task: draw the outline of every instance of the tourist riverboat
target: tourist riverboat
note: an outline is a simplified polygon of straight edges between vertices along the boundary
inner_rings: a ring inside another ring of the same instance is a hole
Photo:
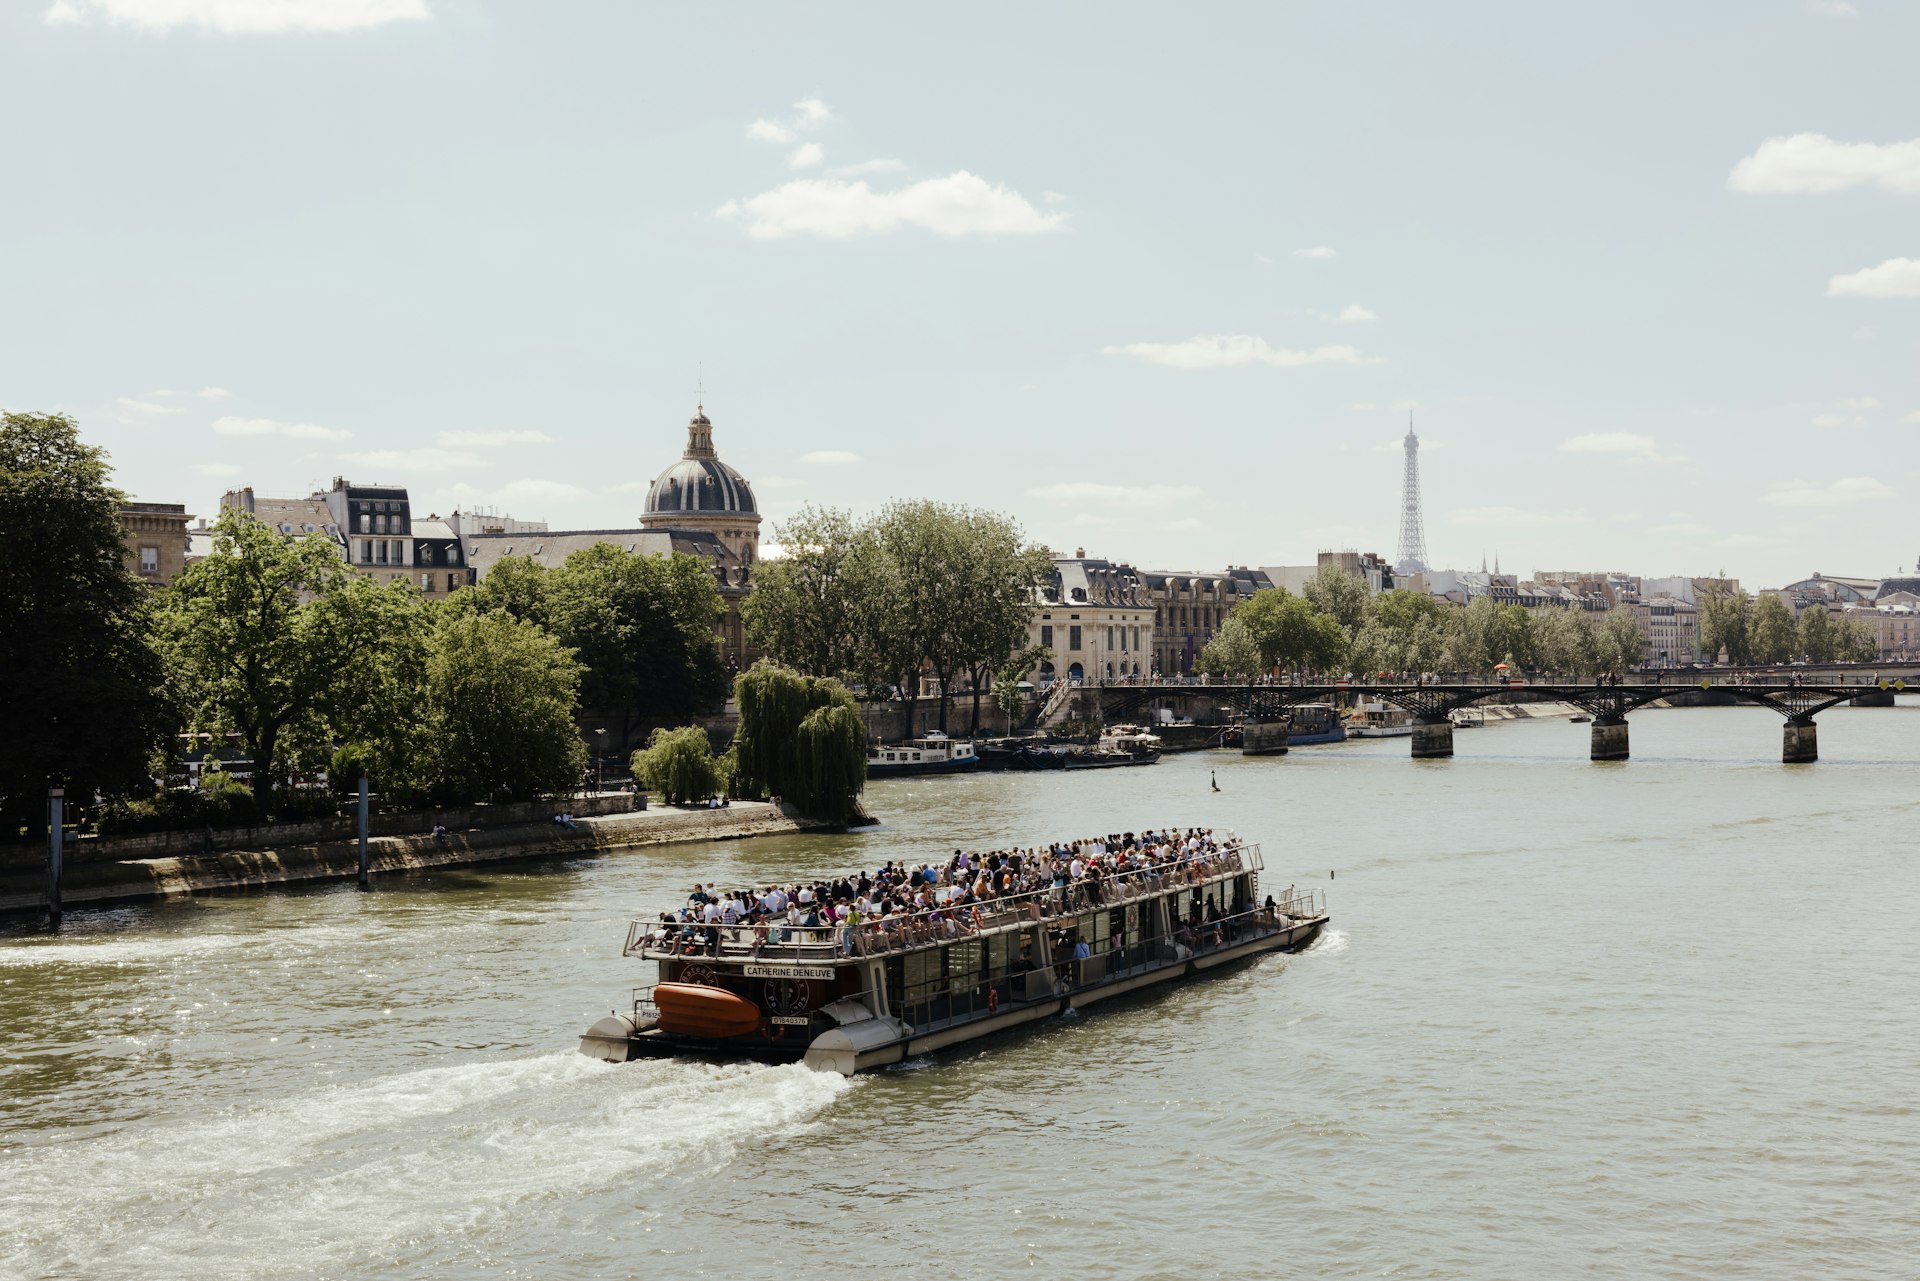
[[[1337,711],[1331,704],[1321,703],[1299,704],[1290,710],[1286,743],[1291,747],[1341,742],[1347,737],[1346,728]]]
[[[623,954],[657,965],[657,982],[633,992],[629,1011],[601,1018],[581,1038],[581,1053],[617,1063],[648,1057],[688,1056],[804,1063],[848,1075],[1062,1015],[1123,994],[1206,975],[1237,961],[1307,946],[1329,921],[1318,893],[1287,888],[1264,905],[1260,847],[1228,838],[1210,853],[1172,854],[1079,884],[999,897],[982,906],[826,927],[789,927],[782,942],[757,941],[750,926],[672,927],[656,920],[636,919],[629,928]]]
[[[1378,738],[1410,736],[1413,732],[1412,715],[1405,710],[1382,702],[1363,702],[1356,707],[1357,718],[1346,727],[1349,737],[1366,738]]]
[[[898,744],[872,743],[868,750],[867,773],[869,778],[961,772],[978,768],[982,762],[971,741],[953,739],[937,731],[921,738]]]

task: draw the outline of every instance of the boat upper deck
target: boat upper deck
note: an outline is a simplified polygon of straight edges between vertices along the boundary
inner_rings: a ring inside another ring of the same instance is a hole
[[[1264,867],[1259,845],[1203,829],[1103,837],[1067,845],[975,855],[960,850],[945,864],[907,869],[894,863],[869,877],[844,877],[807,886],[710,893],[699,886],[686,909],[631,923],[624,953],[659,960],[695,956],[743,962],[830,966],[868,956],[915,951],[964,939],[1024,929],[1089,911],[1116,907],[1184,889],[1194,890],[1196,904],[1211,885],[1222,889],[1207,896],[1222,913],[1229,910],[1227,883],[1246,878],[1231,887],[1235,913],[1253,910],[1254,876]],[[1269,896],[1273,909],[1293,917],[1317,914],[1313,895],[1289,889],[1283,902]]]

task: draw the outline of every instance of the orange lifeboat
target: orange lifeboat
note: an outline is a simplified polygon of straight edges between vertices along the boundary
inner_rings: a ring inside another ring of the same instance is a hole
[[[718,987],[697,984],[663,983],[653,988],[652,999],[659,1012],[657,1027],[663,1032],[714,1039],[723,1039],[752,1033],[760,1027],[762,1016],[759,1007],[742,997]]]

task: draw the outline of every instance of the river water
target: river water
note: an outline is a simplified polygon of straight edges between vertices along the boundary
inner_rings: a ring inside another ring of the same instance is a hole
[[[1635,715],[1632,762],[1589,764],[1585,726],[1521,721],[1459,734],[1454,761],[1411,763],[1405,739],[1301,749],[1282,759],[1175,756],[1150,769],[880,782],[868,799],[886,825],[867,833],[647,849],[554,865],[431,873],[382,885],[222,897],[71,915],[62,935],[0,934],[0,1276],[86,1279],[460,1277],[1234,1277],[1296,1275],[1414,1278],[1910,1278],[1920,1271],[1920,860],[1915,859],[1920,708],[1826,712],[1818,766],[1780,766],[1778,718],[1758,708]],[[618,954],[628,916],[675,903],[696,879],[738,882],[1158,823],[1226,825],[1264,844],[1270,882],[1326,889],[1334,926],[1312,950],[849,1082],[791,1067],[601,1064],[574,1053],[576,1035],[647,976]]]

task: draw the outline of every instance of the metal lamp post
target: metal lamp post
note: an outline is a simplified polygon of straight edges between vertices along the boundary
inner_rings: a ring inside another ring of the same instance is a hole
[[[62,878],[64,807],[64,789],[60,787],[49,788],[50,827],[49,834],[49,878],[47,900],[49,924],[57,928],[62,922],[61,884]]]
[[[602,775],[604,736],[607,730],[603,727],[596,729],[595,752],[595,791],[597,795],[602,789]]]

